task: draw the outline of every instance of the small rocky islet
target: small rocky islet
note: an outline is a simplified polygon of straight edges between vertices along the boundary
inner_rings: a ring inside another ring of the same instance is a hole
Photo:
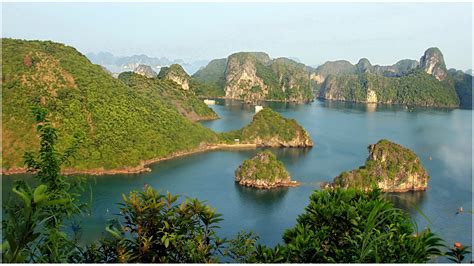
[[[251,187],[262,189],[270,189],[280,187],[291,187],[298,186],[299,182],[291,180],[291,176],[285,168],[282,162],[278,160],[274,154],[268,150],[257,153],[253,158],[246,160],[239,166],[235,172],[235,182],[241,185]]]
[[[254,144],[263,147],[279,147],[304,148],[313,146],[313,142],[309,134],[296,120],[284,118],[281,114],[269,108],[264,108],[256,114],[255,114],[250,124],[241,129],[220,134],[221,139],[229,143],[232,143],[236,140],[243,144]]]
[[[322,183],[321,188],[352,188],[368,190],[375,186],[384,192],[394,192],[425,191],[428,185],[429,176],[417,155],[409,149],[385,139],[382,139],[376,143],[368,146],[369,154],[364,166],[348,172],[342,172],[339,176],[335,177],[332,183]]]

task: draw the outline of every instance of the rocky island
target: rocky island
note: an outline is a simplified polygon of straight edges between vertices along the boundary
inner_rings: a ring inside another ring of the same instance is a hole
[[[326,183],[321,186],[324,188],[344,188],[353,187],[359,189],[367,190],[371,188],[375,185],[384,192],[402,192],[426,190],[429,177],[427,172],[421,163],[417,155],[412,151],[398,144],[383,139],[376,143],[368,146],[369,154],[365,164],[358,169],[342,173],[334,179],[333,183]]]
[[[297,62],[287,58],[272,59],[268,54],[261,52],[241,52],[232,54],[226,58],[214,60],[193,75],[192,81],[198,84],[194,88],[197,95],[205,97],[222,97],[230,99],[238,99],[248,103],[254,103],[262,101],[283,101],[300,103],[310,101],[315,97],[326,100],[330,100],[362,103],[395,104],[411,106],[442,107],[455,108],[455,107],[472,108],[472,84],[468,81],[472,80],[472,76],[462,72],[457,74],[455,69],[448,71],[441,51],[436,46],[426,50],[419,60],[403,59],[392,65],[374,65],[366,58],[362,58],[354,65],[346,60],[329,61],[315,68]]]
[[[313,143],[307,131],[293,119],[287,119],[278,113],[269,108],[265,108],[255,114],[251,123],[245,127],[239,130],[223,133],[221,133],[221,138],[228,143],[234,143],[237,141],[243,144],[254,144],[258,146],[273,147],[312,147]]]
[[[294,102],[301,103],[311,101],[315,98],[310,81],[310,74],[306,66],[293,60],[286,58],[279,58],[273,59],[267,54],[263,52],[239,52],[231,55],[224,59],[219,59],[211,61],[207,66],[194,74],[193,78],[202,83],[207,84],[213,88],[212,92],[217,96],[225,95],[225,98],[242,100],[247,103],[254,103],[267,100],[271,101]],[[207,90],[202,93],[208,93],[211,91]]]
[[[283,163],[279,161],[273,153],[269,151],[264,151],[259,153],[251,159],[243,161],[243,164],[239,166],[235,172],[235,181],[239,184],[245,186],[263,189],[268,189],[280,187],[290,187],[299,185],[297,181],[292,181],[290,176],[284,167]]]
[[[447,72],[442,52],[437,48],[433,47],[426,50],[419,62],[414,60],[404,59],[391,66],[372,65],[367,58],[361,59],[355,66],[346,61],[327,62],[315,69],[312,78],[316,83],[316,95],[319,99],[366,103],[399,104],[413,106],[446,107],[458,107],[460,103],[460,96],[456,91],[459,86]]]

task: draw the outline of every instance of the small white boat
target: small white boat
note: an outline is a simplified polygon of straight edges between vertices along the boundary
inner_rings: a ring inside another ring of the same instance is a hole
[[[205,99],[204,102],[205,104],[210,105],[215,105],[216,103],[216,101],[214,100]]]

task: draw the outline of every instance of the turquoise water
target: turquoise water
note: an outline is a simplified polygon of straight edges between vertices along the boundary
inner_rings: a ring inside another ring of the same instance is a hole
[[[343,103],[316,101],[310,104],[300,105],[269,103],[270,107],[287,117],[296,119],[310,134],[315,144],[312,149],[273,149],[294,179],[302,183],[301,187],[265,191],[237,186],[234,181],[234,171],[242,161],[254,155],[258,150],[214,151],[196,154],[151,165],[152,172],[135,175],[116,175],[91,178],[93,197],[92,215],[84,219],[82,223],[84,241],[97,238],[103,232],[105,222],[118,212],[116,203],[121,201],[121,194],[136,189],[142,189],[146,183],[162,191],[205,200],[223,214],[220,232],[222,236],[231,236],[242,230],[253,231],[259,235],[261,243],[273,245],[281,241],[281,236],[284,230],[294,225],[297,215],[303,212],[311,193],[319,188],[320,182],[329,181],[342,171],[354,169],[363,164],[368,155],[367,146],[383,138],[389,139],[413,150],[418,154],[431,177],[428,190],[424,192],[392,194],[388,196],[400,207],[408,211],[421,229],[428,226],[450,244],[457,241],[471,246],[472,238],[472,110],[447,110],[419,109],[411,110],[400,107],[378,107]],[[221,101],[212,108],[221,116],[219,120],[203,122],[204,125],[217,131],[237,129],[249,123],[254,115],[253,107],[244,105],[238,101]],[[24,176],[3,176],[2,196],[4,201],[9,197],[13,180]],[[456,209],[462,206],[465,210],[464,214],[456,215]],[[429,222],[419,213],[418,208],[428,217]]]

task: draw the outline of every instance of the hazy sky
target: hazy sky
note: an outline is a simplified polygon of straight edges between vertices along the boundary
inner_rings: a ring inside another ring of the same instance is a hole
[[[142,54],[173,59],[191,60],[221,58],[238,51],[265,51],[272,57],[295,57],[309,65],[318,65],[328,60],[345,59],[355,63],[362,57],[366,57],[374,64],[392,64],[403,58],[418,59],[428,47],[437,46],[443,52],[447,66],[462,69],[472,68],[472,3],[395,3],[209,3],[3,3],[3,37],[51,40],[74,46],[83,53],[105,51],[118,55]]]

